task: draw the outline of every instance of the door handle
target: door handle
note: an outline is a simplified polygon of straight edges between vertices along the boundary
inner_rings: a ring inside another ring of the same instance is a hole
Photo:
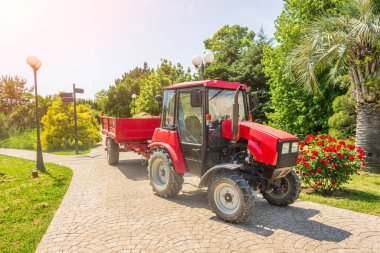
[[[202,149],[198,148],[192,148],[192,151],[194,152],[198,152]]]

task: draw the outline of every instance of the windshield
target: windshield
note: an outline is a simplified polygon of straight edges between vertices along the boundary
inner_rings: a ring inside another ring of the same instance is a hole
[[[211,119],[213,123],[219,123],[225,119],[232,118],[232,107],[234,100],[235,90],[211,89],[209,89],[209,93],[208,97],[209,103],[209,114],[211,115]],[[243,92],[239,92],[238,102],[239,104],[239,120],[245,120],[244,102],[243,97]]]

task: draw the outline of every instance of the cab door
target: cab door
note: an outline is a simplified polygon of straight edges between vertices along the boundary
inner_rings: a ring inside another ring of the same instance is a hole
[[[181,143],[181,147],[188,172],[194,175],[201,176],[202,166],[203,166],[204,128],[204,113],[203,106],[195,107],[191,106],[191,95],[190,90],[181,90],[178,94],[178,107],[177,114],[178,130]]]

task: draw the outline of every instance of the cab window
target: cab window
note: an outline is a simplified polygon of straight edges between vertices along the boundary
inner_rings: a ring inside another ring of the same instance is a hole
[[[162,128],[171,129],[173,128],[175,123],[174,120],[175,99],[175,95],[174,90],[168,90],[164,92],[163,104],[162,105],[163,110],[162,114],[161,125]]]

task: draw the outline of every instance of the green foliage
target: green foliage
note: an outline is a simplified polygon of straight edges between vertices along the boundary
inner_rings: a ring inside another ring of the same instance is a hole
[[[26,80],[18,76],[0,76],[0,110],[3,114],[8,115],[17,107],[26,103],[29,102],[32,97],[31,90],[33,89],[25,87],[26,83]]]
[[[264,55],[263,60],[264,68],[264,72],[269,79],[272,112],[267,113],[270,125],[301,136],[305,136],[309,133],[314,133],[327,132],[328,126],[328,119],[333,113],[332,106],[332,102],[335,97],[345,92],[345,88],[341,89],[340,85],[330,86],[326,85],[328,78],[326,78],[326,72],[319,73],[318,78],[321,84],[321,93],[316,97],[307,94],[300,88],[296,85],[295,81],[284,73],[288,63],[288,55],[291,49],[297,42],[304,26],[324,13],[331,15],[336,15],[346,0],[290,0],[285,2],[284,9],[276,21],[276,27],[275,40],[280,43],[274,48],[267,45],[264,48]]]
[[[16,132],[12,133],[9,137],[5,139],[0,141],[0,147],[5,148],[19,149],[30,150],[35,150],[36,148],[36,129],[27,129],[27,130],[20,132]]]
[[[131,108],[130,108],[132,101],[131,94],[140,94],[140,88],[143,84],[148,76],[153,72],[148,66],[145,62],[143,67],[137,67],[127,73],[123,74],[122,78],[115,81],[115,85],[111,86],[110,87],[107,93],[108,98],[105,104],[105,114],[116,117],[131,117]]]
[[[95,94],[94,105],[92,107],[98,111],[105,112],[105,110],[108,98],[107,95],[107,91],[104,89],[103,89]]]
[[[7,117],[1,111],[0,114],[0,140],[7,138],[9,135],[9,122]]]
[[[31,168],[35,167],[35,162],[17,158],[13,158],[5,156],[0,156],[0,190],[1,194],[0,209],[0,252],[12,252],[16,253],[23,252],[34,252],[46,231],[68,188],[72,177],[72,172],[69,168],[52,164],[45,164],[47,172],[39,172],[39,178],[31,178]]]
[[[206,67],[205,73],[206,79],[215,79],[240,82],[248,85],[249,89],[249,93],[254,92],[258,94],[262,105],[254,114],[254,117],[257,122],[263,122],[267,120],[265,114],[268,110],[269,95],[267,83],[267,79],[264,74],[263,70],[263,66],[261,62],[263,55],[263,50],[264,46],[269,45],[270,41],[266,37],[262,28],[257,35],[257,39],[255,41],[255,33],[247,28],[237,25],[230,26],[226,25],[220,29],[210,38],[204,41],[205,48],[213,52],[215,56],[214,62],[210,65]]]
[[[297,169],[296,173],[301,175],[302,182],[312,187],[316,192],[325,193],[330,193],[335,191],[348,182],[353,174],[357,174],[362,165],[366,165],[363,159],[364,151],[359,147],[356,149],[352,139],[348,144],[344,141],[340,141],[328,135],[308,135],[304,141],[305,142],[300,142],[301,155],[298,157],[296,169]]]
[[[63,103],[61,99],[57,98],[49,108],[45,116],[42,118],[43,130],[41,137],[42,146],[44,150],[61,150],[66,148],[66,140],[68,143],[68,147],[73,148],[75,143],[74,136],[74,112],[73,103]],[[98,127],[97,122],[90,108],[88,106],[77,104],[78,141],[79,147],[83,149],[86,149],[91,147],[101,140],[101,136]]]
[[[333,102],[333,106],[334,114],[330,117],[328,122],[329,128],[329,134],[337,138],[347,138],[351,137],[355,135],[356,121],[356,116],[354,100],[352,98],[350,94],[346,94],[341,96],[336,97]]]
[[[140,92],[137,96],[136,101],[132,101],[130,106],[134,109],[134,115],[143,112],[148,112],[154,115],[158,115],[161,111],[161,105],[155,101],[155,95],[163,95],[163,88],[170,85],[181,82],[190,81],[191,77],[190,74],[190,70],[185,71],[182,65],[178,63],[177,65],[172,64],[171,62],[165,59],[162,59],[160,64],[155,71],[154,71],[148,76],[143,80],[140,90]]]

